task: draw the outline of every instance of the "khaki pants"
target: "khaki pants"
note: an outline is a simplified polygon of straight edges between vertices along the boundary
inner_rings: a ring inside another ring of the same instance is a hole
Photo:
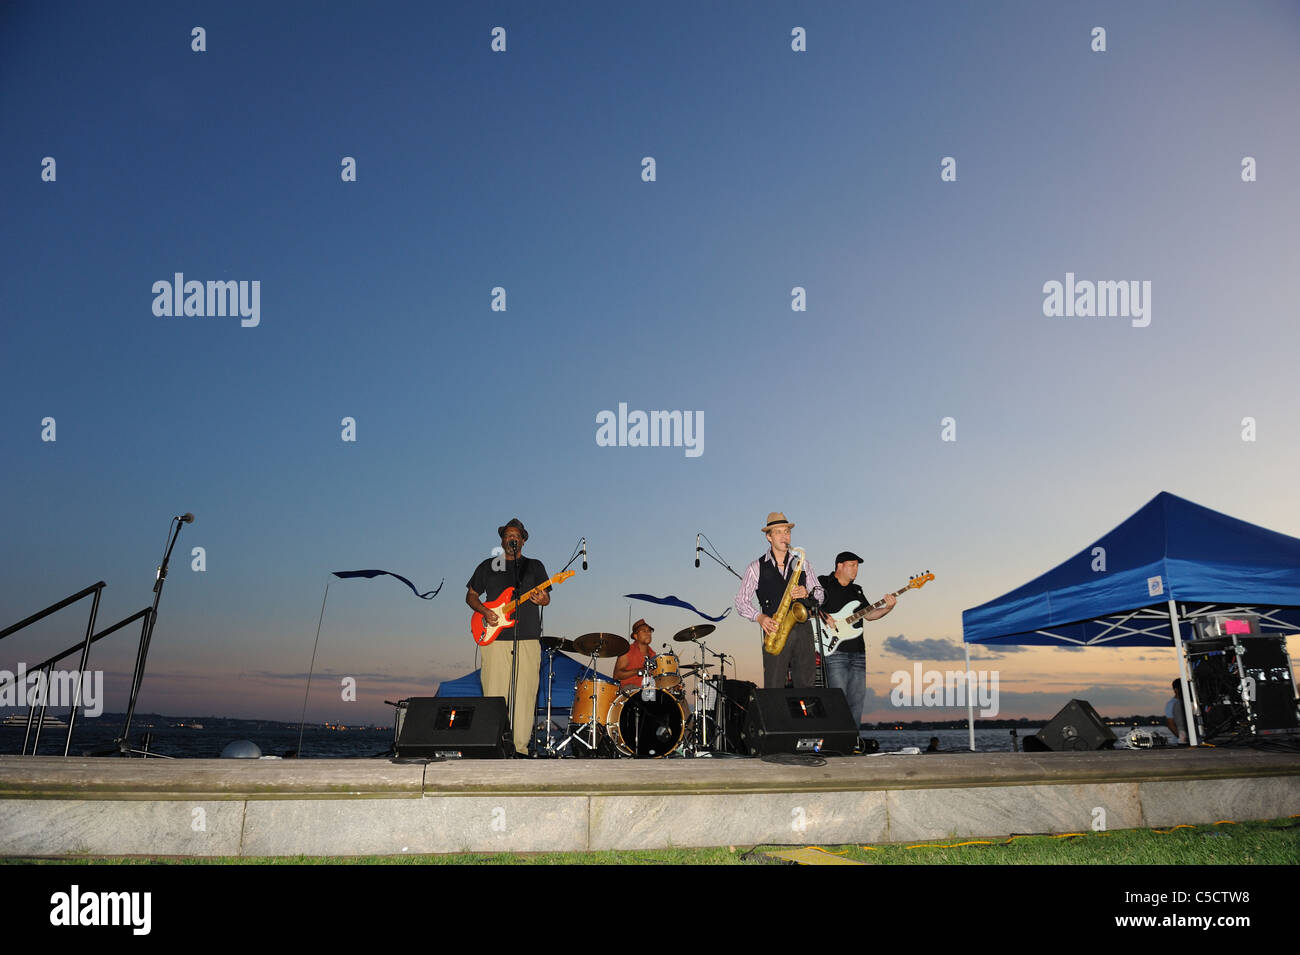
[[[519,660],[512,728],[515,750],[521,754],[527,754],[534,729],[541,657],[540,642],[535,639],[518,641]],[[484,696],[497,696],[508,700],[511,674],[512,641],[504,635],[482,649],[482,663],[481,680]]]

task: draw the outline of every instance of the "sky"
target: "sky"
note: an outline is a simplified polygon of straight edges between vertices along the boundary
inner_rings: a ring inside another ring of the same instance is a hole
[[[591,566],[557,588],[544,620],[549,635],[628,630],[629,617],[647,617],[661,638],[699,618],[625,599],[625,593],[675,594],[715,616],[733,603],[737,580],[712,560],[694,569],[695,534],[703,532],[736,572],[763,552],[766,514],[783,510],[818,574],[844,549],[865,557],[858,580],[874,599],[928,569],[936,578],[868,629],[869,721],[961,716],[888,705],[894,671],[960,665],[961,612],[1018,586],[1087,546],[1162,491],[1298,537],[1296,396],[1300,10],[1294,3],[749,3],[690,4],[7,4],[0,8],[0,270],[0,492],[0,625],[104,579],[101,626],[147,607],[171,516],[193,511],[174,552],[139,704],[142,711],[296,719],[321,622],[307,718],[386,723],[390,701],[424,694],[477,666],[463,588],[511,516],[528,526],[526,553],[558,572],[585,536]],[[1073,696],[1113,715],[1160,712],[1177,665],[1171,649],[979,649],[976,666],[999,672],[1002,717],[1048,718]],[[596,421],[620,408],[694,413],[696,446],[602,446]],[[255,317],[158,314],[176,272],[194,281],[259,283]],[[1045,285],[1078,281],[1137,282],[1144,315],[1045,315]],[[84,634],[82,604],[0,643],[0,669],[41,660]],[[761,682],[759,635],[732,611],[710,642],[737,658],[739,677]],[[135,632],[96,645],[111,710],[125,707]],[[320,610],[331,571],[389,569],[440,595],[420,601],[394,579],[334,581]]]

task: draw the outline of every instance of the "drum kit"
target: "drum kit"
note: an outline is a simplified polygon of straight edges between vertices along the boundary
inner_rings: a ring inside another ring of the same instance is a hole
[[[547,694],[547,753],[560,757],[635,758],[660,758],[672,756],[705,756],[735,752],[734,740],[743,720],[743,703],[736,704],[737,693],[719,692],[719,688],[738,681],[710,677],[707,671],[724,665],[728,655],[711,651],[703,639],[717,628],[709,623],[686,628],[672,636],[675,643],[695,643],[700,662],[681,664],[678,654],[665,645],[664,651],[644,660],[639,683],[621,687],[596,671],[597,659],[618,657],[629,651],[629,640],[613,633],[592,632],[571,640],[543,636],[542,649],[551,656],[561,649],[590,657],[587,668],[576,680],[567,736],[556,747],[551,745],[550,687]],[[695,680],[689,693],[684,680]],[[704,662],[707,655],[716,659],[717,663]]]

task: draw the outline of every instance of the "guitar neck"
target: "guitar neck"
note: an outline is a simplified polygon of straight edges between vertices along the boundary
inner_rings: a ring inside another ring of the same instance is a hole
[[[503,608],[508,615],[512,613],[517,609],[518,605],[530,599],[533,595],[544,591],[553,585],[556,581],[552,578],[536,586],[521,596],[514,599]]]
[[[845,623],[851,626],[863,618],[869,613],[884,606],[888,596],[899,597],[911,589],[910,585],[905,587],[886,596],[867,607],[863,608],[846,618]]]

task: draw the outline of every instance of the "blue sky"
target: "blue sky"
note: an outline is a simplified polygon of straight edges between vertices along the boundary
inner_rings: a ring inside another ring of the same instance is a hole
[[[593,567],[558,589],[545,628],[560,636],[627,627],[627,592],[674,593],[718,614],[734,597],[734,579],[712,563],[693,569],[694,534],[704,530],[737,570],[761,552],[764,515],[783,509],[820,572],[842,548],[864,554],[860,583],[876,597],[926,568],[938,578],[875,627],[868,684],[883,698],[913,641],[961,641],[960,613],[1037,575],[1113,527],[1162,489],[1298,537],[1295,299],[1300,9],[1293,4],[574,4],[193,5],[10,4],[0,14],[2,269],[0,485],[4,493],[0,620],[13,621],[97,579],[108,581],[102,621],[145,606],[169,516],[191,510],[165,594],[141,706],[164,711],[296,716],[326,577],[333,570],[383,566],[444,592],[425,603],[391,580],[340,582],[331,588],[317,670],[359,680],[356,704],[316,685],[312,717],[383,720],[383,700],[423,693],[475,666],[462,587],[508,517],[521,516],[532,535],[526,550],[556,572],[585,535]],[[1009,715],[1047,715],[1086,690],[1118,712],[1158,709],[1173,668],[1172,652],[1034,650],[998,656]],[[1151,281],[1151,320],[1045,317],[1042,286],[1070,272],[1082,279]],[[152,284],[179,271],[190,279],[259,281],[261,320],[154,316]],[[703,413],[703,449],[597,447],[595,416],[618,406]],[[70,644],[85,620],[63,619],[4,645],[0,667]],[[716,639],[757,679],[757,636],[730,617]],[[114,641],[95,657],[122,701],[133,647]],[[692,621],[681,611],[654,611],[660,636]],[[356,159],[357,182],[340,181],[342,157]],[[792,28],[806,28],[807,52],[791,51]],[[207,570],[189,570],[193,546],[206,549]],[[956,159],[957,181],[940,181],[942,158]],[[1258,181],[1241,181],[1244,156],[1257,160]],[[206,29],[206,52],[191,51],[192,27]],[[1106,28],[1107,51],[1091,51],[1093,27]],[[793,287],[806,288],[807,311],[791,311]],[[341,441],[342,418],[356,419],[356,442]],[[507,51],[490,50],[495,26],[506,28]],[[56,419],[57,441],[41,441],[43,418]],[[644,156],[655,157],[656,182],[641,181]],[[41,181],[43,158],[56,160],[57,181]],[[491,310],[493,288],[506,289],[506,312]],[[1256,441],[1240,439],[1244,417],[1256,419]]]

